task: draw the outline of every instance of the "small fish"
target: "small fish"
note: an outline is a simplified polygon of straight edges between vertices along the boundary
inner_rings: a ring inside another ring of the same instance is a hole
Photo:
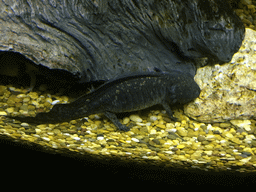
[[[173,114],[169,105],[180,104],[184,104],[189,102],[198,97],[200,93],[200,89],[194,80],[193,76],[189,74],[174,70],[170,72],[146,72],[135,74],[123,75],[107,82],[88,94],[82,96],[72,103],[66,104],[57,104],[47,113],[39,113],[34,117],[9,117],[22,121],[40,124],[47,123],[58,123],[80,118],[94,114],[102,113],[112,121],[112,123],[122,131],[129,131],[128,127],[120,123],[115,113],[129,112],[141,110],[158,104],[162,105],[171,119],[175,121],[178,120],[172,116]]]

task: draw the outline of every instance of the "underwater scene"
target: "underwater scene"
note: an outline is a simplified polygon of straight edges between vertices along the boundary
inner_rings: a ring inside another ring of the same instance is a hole
[[[22,4],[18,2],[0,2],[0,6],[4,11],[0,12],[1,23],[0,44],[0,139],[5,139],[25,145],[37,146],[49,152],[82,158],[86,156],[106,162],[113,160],[126,164],[132,162],[149,166],[157,166],[163,169],[173,169],[251,173],[256,171],[256,1],[252,0],[231,1],[209,0],[136,1],[132,0],[110,1],[71,1],[62,6],[51,1],[36,0],[34,4]]]

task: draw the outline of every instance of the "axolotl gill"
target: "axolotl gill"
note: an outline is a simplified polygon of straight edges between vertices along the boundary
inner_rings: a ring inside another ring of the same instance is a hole
[[[82,96],[73,102],[66,104],[56,104],[48,113],[39,113],[34,117],[9,117],[25,122],[40,124],[47,123],[58,123],[80,118],[94,114],[103,113],[120,131],[128,131],[131,129],[119,122],[116,113],[129,112],[141,110],[158,104],[162,105],[171,119],[175,121],[178,120],[174,116],[169,105],[188,103],[198,97],[201,92],[192,75],[174,70],[170,72],[143,72],[136,74],[123,75],[107,82],[88,94]]]

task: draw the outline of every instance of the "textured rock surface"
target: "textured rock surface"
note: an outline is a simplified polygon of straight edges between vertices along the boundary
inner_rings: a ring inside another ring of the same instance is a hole
[[[240,49],[233,57],[230,63],[228,63],[221,65],[208,66],[198,69],[195,79],[201,89],[201,94],[195,101],[184,108],[187,115],[199,121],[210,123],[217,122],[222,122],[226,120],[237,119],[243,119],[256,118],[256,42],[256,31],[246,28],[246,36]]]
[[[226,1],[218,0],[175,0],[170,1],[164,0],[122,0],[118,1],[98,0],[32,0],[8,1],[0,0],[0,50],[18,52],[25,56],[37,64],[41,64],[51,69],[63,69],[81,78],[82,83],[97,80],[107,80],[126,72],[150,71],[155,67],[165,71],[175,70],[185,71],[194,75],[196,71],[193,60],[185,60],[184,56],[191,58],[205,57],[216,58],[220,61],[228,62],[232,56],[239,48],[244,35],[244,29],[243,24]]]

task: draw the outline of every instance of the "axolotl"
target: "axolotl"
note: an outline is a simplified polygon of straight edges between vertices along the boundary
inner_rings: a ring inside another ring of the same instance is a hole
[[[120,131],[128,131],[131,129],[119,122],[116,113],[129,112],[141,110],[158,104],[162,105],[169,117],[175,121],[177,120],[173,115],[170,105],[187,103],[198,97],[200,93],[200,89],[194,79],[190,74],[174,70],[170,72],[143,72],[136,74],[130,74],[115,78],[98,87],[90,93],[82,96],[73,102],[66,104],[56,104],[49,112],[43,113],[39,113],[34,117],[9,117],[25,122],[40,124],[47,123],[58,123],[80,118],[94,114],[103,113]]]

